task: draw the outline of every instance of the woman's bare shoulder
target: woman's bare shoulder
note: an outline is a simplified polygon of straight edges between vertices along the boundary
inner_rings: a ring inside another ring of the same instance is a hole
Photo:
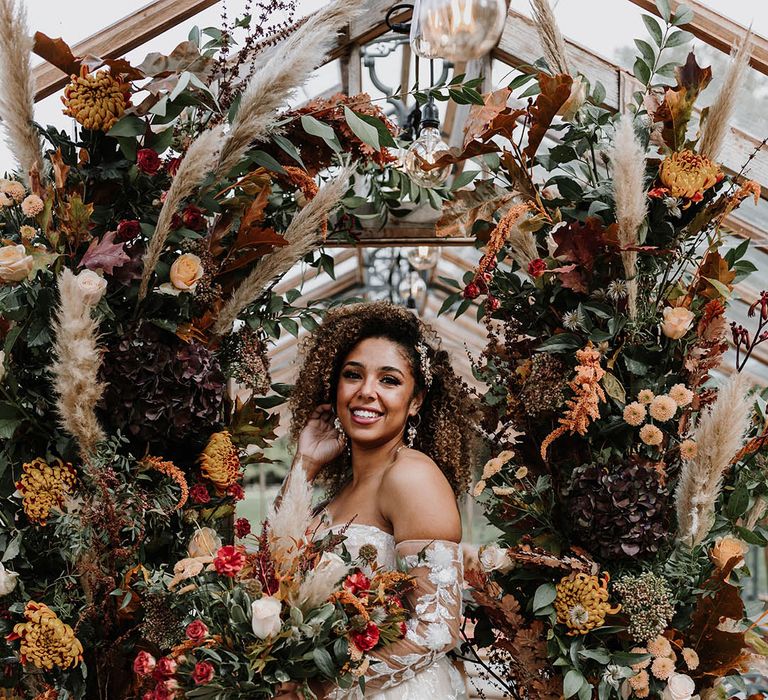
[[[382,478],[380,493],[380,509],[392,524],[397,542],[412,539],[433,539],[461,541],[461,521],[455,496],[449,482],[436,463],[426,455],[416,450],[407,449],[401,451],[398,457]]]

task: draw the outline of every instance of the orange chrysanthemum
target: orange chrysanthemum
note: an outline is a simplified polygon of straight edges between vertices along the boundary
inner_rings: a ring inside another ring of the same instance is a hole
[[[22,495],[22,507],[29,520],[40,525],[45,526],[52,510],[61,510],[67,498],[77,485],[77,476],[71,463],[65,463],[60,459],[56,458],[49,464],[41,458],[37,458],[23,465],[23,473],[20,480],[15,485]]]
[[[239,482],[241,476],[239,454],[232,441],[228,431],[222,431],[213,434],[199,459],[202,475],[213,483],[218,493],[223,493],[231,486]]]
[[[349,605],[355,608],[358,614],[362,616],[367,622],[370,618],[369,613],[365,606],[358,597],[346,589],[342,589],[333,593],[329,598],[329,602],[335,603],[337,602],[343,605]]]
[[[574,396],[566,402],[567,409],[565,415],[559,419],[560,427],[551,432],[545,439],[541,446],[541,456],[545,461],[549,446],[559,437],[568,432],[584,435],[590,423],[599,417],[599,403],[606,401],[605,393],[600,385],[601,378],[606,374],[600,365],[600,353],[592,347],[591,343],[576,353],[578,364],[576,368],[576,377],[568,384]]]
[[[664,188],[670,196],[690,200],[695,202],[701,200],[705,191],[713,186],[723,178],[723,174],[718,165],[709,159],[690,150],[686,149],[669,155],[662,163],[659,170],[659,178]]]
[[[14,626],[13,633],[7,637],[8,641],[21,640],[20,651],[21,664],[31,663],[38,668],[51,670],[55,667],[64,669],[76,666],[82,660],[83,648],[72,627],[60,620],[56,614],[46,604],[30,601],[26,604],[24,615],[27,621]]]
[[[556,587],[557,593],[554,605],[557,616],[557,622],[567,627],[569,636],[583,635],[594,629],[602,626],[607,615],[620,612],[620,606],[612,608],[608,602],[609,595],[608,586],[609,576],[606,572],[601,579],[584,573],[574,573],[569,576],[562,578]]]
[[[72,75],[70,84],[66,87],[62,101],[66,108],[63,114],[70,116],[87,129],[108,132],[123,114],[130,101],[130,86],[117,78],[107,70],[100,70],[92,74],[84,64],[79,75]]]
[[[165,475],[172,479],[179,487],[181,491],[180,497],[175,507],[176,510],[180,510],[184,506],[188,499],[189,493],[189,489],[187,481],[183,471],[176,466],[173,462],[163,460],[159,457],[148,456],[144,460],[144,464],[148,467]]]

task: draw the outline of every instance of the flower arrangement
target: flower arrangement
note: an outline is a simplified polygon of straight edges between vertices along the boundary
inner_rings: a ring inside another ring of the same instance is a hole
[[[725,232],[727,214],[761,189],[740,174],[728,175],[717,161],[734,99],[717,99],[695,133],[691,127],[694,102],[712,76],[691,53],[683,65],[656,72],[666,47],[683,44],[691,37],[677,28],[690,13],[680,4],[673,16],[666,1],[656,3],[662,22],[644,15],[653,43],[638,39],[637,94],[629,113],[615,116],[601,107],[603,88],[569,74],[558,30],[544,0],[537,0],[537,22],[548,54],[537,75],[520,75],[470,113],[463,147],[442,157],[441,165],[481,157],[494,178],[455,194],[440,223],[477,232],[484,253],[476,270],[467,274],[443,307],[461,313],[476,303],[490,340],[474,371],[488,383],[483,424],[493,452],[474,491],[501,539],[480,551],[482,572],[469,574],[475,603],[473,645],[488,648],[489,670],[512,696],[522,698],[723,698],[744,684],[743,675],[768,654],[760,613],[745,606],[746,552],[749,545],[765,547],[766,441],[764,406],[741,370],[756,346],[765,340],[765,292],[749,307],[757,331],[733,324],[730,334],[738,351],[737,365],[718,386],[709,375],[729,372],[721,363],[729,342],[726,314],[736,284],[756,268],[747,260],[748,239],[731,246]],[[743,73],[751,41],[747,36],[733,58],[729,76]],[[556,134],[556,145],[543,142],[548,131]]]
[[[352,560],[343,545],[345,538],[343,530],[320,532],[321,523],[313,524],[310,486],[293,476],[273,516],[264,522],[260,536],[251,535],[248,521],[239,523],[243,536],[240,544],[221,546],[214,530],[201,528],[190,541],[186,558],[175,564],[176,575],[169,581],[162,574],[147,582],[143,594],[163,598],[165,606],[180,611],[172,623],[175,630],[184,629],[185,639],[169,639],[137,653],[133,665],[138,688],[148,698],[187,696],[201,686],[219,698],[272,697],[283,682],[299,683],[304,697],[314,697],[320,681],[348,688],[359,682],[363,687],[370,653],[405,636],[408,613],[402,601],[412,585],[409,575],[376,566],[377,553],[373,544],[362,547],[359,560]]]
[[[39,33],[30,39],[20,1],[0,0],[0,53],[4,85],[0,113],[19,171],[0,180],[0,541],[0,640],[3,683],[28,698],[56,692],[71,698],[126,696],[136,643],[168,649],[182,641],[184,616],[141,587],[183,552],[191,531],[212,531],[225,539],[206,576],[233,583],[230,574],[252,558],[232,548],[235,503],[244,497],[245,469],[261,460],[278,420],[267,410],[282,401],[285,388],[272,384],[265,352],[271,339],[314,325],[322,308],[294,306],[299,290],[276,295],[273,284],[298,261],[328,270],[330,258],[319,250],[327,236],[345,235],[351,219],[346,194],[355,168],[376,169],[390,161],[385,146],[370,133],[387,134],[392,127],[365,95],[318,116],[284,110],[285,99],[317,66],[355,10],[349,3],[333,2],[305,22],[268,28],[272,9],[292,12],[292,2],[271,3],[263,18],[253,13],[227,24],[223,31],[197,29],[168,55],[152,53],[139,66],[121,58],[76,57],[64,42]],[[76,123],[72,134],[34,124],[31,50],[72,77],[62,97],[63,109]],[[207,554],[197,552],[170,578],[202,573]],[[318,162],[311,132],[319,131],[334,145]],[[305,567],[315,570],[319,560],[306,549]],[[210,673],[201,665],[193,683],[201,685]],[[243,50],[231,57],[237,30]],[[170,679],[170,660],[156,672]]]

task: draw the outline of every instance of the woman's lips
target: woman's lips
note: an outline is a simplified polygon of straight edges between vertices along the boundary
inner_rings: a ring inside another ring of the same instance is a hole
[[[355,410],[350,410],[352,422],[361,425],[369,425],[374,423],[381,419],[384,415],[378,412],[359,409]]]

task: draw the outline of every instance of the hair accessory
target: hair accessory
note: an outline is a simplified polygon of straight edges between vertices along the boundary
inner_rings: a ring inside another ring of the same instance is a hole
[[[419,341],[415,347],[420,359],[420,369],[427,389],[429,389],[431,385],[433,377],[432,374],[431,360],[428,353],[428,346],[423,341]]]

